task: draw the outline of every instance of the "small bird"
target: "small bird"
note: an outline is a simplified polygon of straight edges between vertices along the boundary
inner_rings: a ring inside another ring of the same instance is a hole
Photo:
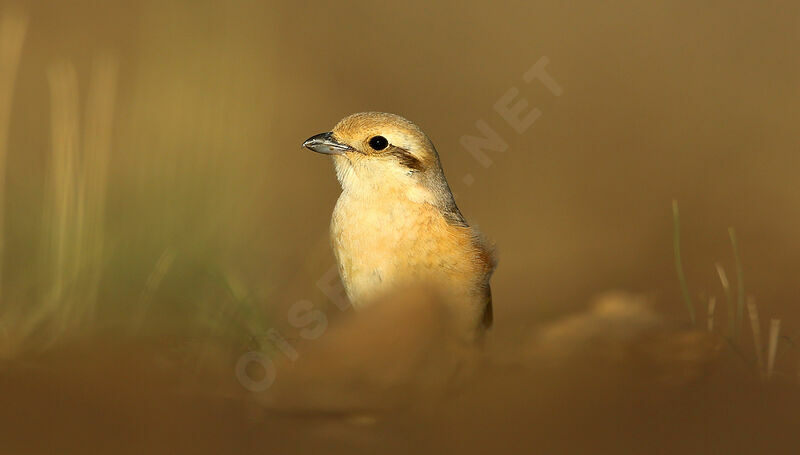
[[[450,313],[467,340],[480,340],[493,321],[492,299],[489,281],[496,264],[493,249],[476,229],[468,225],[458,208],[444,175],[436,149],[422,130],[405,118],[390,113],[366,112],[346,116],[331,131],[310,137],[302,145],[312,151],[332,156],[342,191],[332,215],[331,240],[341,279],[352,305],[356,308],[366,305],[393,289],[422,284],[435,286],[453,306]]]

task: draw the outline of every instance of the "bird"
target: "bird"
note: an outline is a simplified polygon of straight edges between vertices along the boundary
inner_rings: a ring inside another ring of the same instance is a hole
[[[358,309],[378,300],[393,290],[421,284],[433,286],[450,303],[449,314],[467,342],[481,341],[493,322],[493,312],[490,280],[497,263],[494,246],[474,227],[469,225],[458,208],[445,176],[434,144],[418,126],[401,116],[382,112],[363,112],[350,115],[339,121],[331,131],[313,135],[301,145],[312,151],[332,157],[341,192],[333,210],[330,227],[331,244],[345,292],[353,307]]]

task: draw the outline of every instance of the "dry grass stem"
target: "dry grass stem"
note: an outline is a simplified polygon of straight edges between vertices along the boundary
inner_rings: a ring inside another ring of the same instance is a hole
[[[52,152],[46,189],[43,222],[44,239],[41,260],[41,278],[44,290],[41,303],[22,320],[17,338],[23,343],[35,333],[47,344],[62,335],[86,327],[94,317],[98,291],[104,259],[105,231],[105,210],[118,65],[115,57],[103,56],[94,60],[89,83],[83,130],[81,124],[78,75],[73,63],[65,60],[54,62],[47,72],[51,103],[51,138]]]
[[[10,118],[17,72],[27,29],[27,16],[21,12],[11,10],[7,10],[0,14],[0,297],[2,297],[2,280],[5,225],[5,189],[6,161],[8,153],[8,144],[10,124]]]
[[[728,278],[724,268],[720,263],[716,263],[715,266],[724,292],[726,300],[729,336],[734,337],[735,335],[735,312],[732,292]]]
[[[733,249],[737,281],[737,300],[736,317],[734,337],[740,332],[743,324],[743,317],[745,302],[745,294],[743,274],[743,266],[741,260],[737,238],[734,228],[730,227],[728,230],[731,244]]]
[[[710,297],[708,301],[708,313],[707,328],[709,332],[712,332],[714,328],[714,319],[716,304],[716,297]]]
[[[767,365],[766,375],[768,379],[772,377],[774,370],[774,366],[779,338],[781,319],[771,319],[770,324]]]
[[[135,330],[140,330],[143,324],[153,299],[155,293],[171,267],[177,254],[175,248],[167,248],[161,255],[157,261],[146,282],[145,287],[140,297],[136,316],[132,322]]]
[[[672,200],[673,220],[673,249],[675,265],[678,278],[685,304],[690,317],[691,323],[695,325],[695,309],[689,292],[688,285],[683,268],[682,259],[680,237],[680,220],[679,209],[677,200]]]
[[[765,370],[762,347],[760,337],[760,326],[758,310],[756,305],[753,299],[748,299],[747,307],[752,331],[755,351],[756,355],[758,370],[760,374],[763,374]]]

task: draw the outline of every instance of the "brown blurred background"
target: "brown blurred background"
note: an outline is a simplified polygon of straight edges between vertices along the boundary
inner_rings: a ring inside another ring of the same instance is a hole
[[[102,304],[125,314],[138,296],[161,253],[171,247],[177,250],[174,275],[166,277],[155,299],[165,312],[176,295],[198,287],[178,267],[201,263],[237,275],[264,304],[279,305],[305,297],[325,302],[313,284],[332,262],[326,238],[330,213],[339,191],[329,162],[298,147],[307,136],[330,129],[339,118],[356,111],[379,110],[399,113],[418,123],[434,139],[462,212],[498,244],[501,262],[494,279],[498,332],[524,315],[554,313],[584,305],[588,297],[609,287],[654,293],[671,308],[679,293],[672,262],[670,202],[676,197],[682,208],[686,268],[693,290],[720,293],[713,265],[716,260],[733,269],[726,228],[735,226],[740,238],[747,288],[772,314],[796,313],[800,220],[795,175],[799,172],[797,120],[799,106],[798,6],[795,2],[718,4],[689,2],[536,3],[520,2],[450,4],[250,2],[246,1],[100,2],[17,2],[29,17],[12,109],[7,165],[4,296],[22,300],[43,283],[33,279],[40,246],[45,182],[51,157],[49,67],[65,58],[75,66],[82,107],[85,103],[93,60],[111,53],[119,63],[108,176]],[[460,136],[478,133],[474,122],[483,119],[511,146],[485,169],[459,145]],[[511,86],[544,114],[525,134],[516,134],[492,108]],[[524,83],[521,75],[543,55],[549,58],[548,70],[565,91],[557,98],[537,82]],[[471,187],[462,182],[467,173],[475,177]],[[176,317],[192,309],[188,301]]]
[[[756,298],[763,318],[782,317],[784,334],[794,334],[800,317],[800,187],[800,132],[800,3],[793,1],[760,2],[630,1],[594,2],[330,2],[33,0],[5,2],[0,11],[28,17],[9,115],[4,203],[5,243],[0,299],[8,347],[25,345],[14,337],[60,340],[77,333],[117,330],[154,334],[202,333],[243,339],[266,328],[285,325],[285,307],[304,298],[323,308],[330,302],[315,284],[334,262],[327,241],[329,218],[339,191],[329,160],[299,148],[304,138],[328,130],[347,113],[376,110],[398,113],[419,124],[434,141],[462,213],[498,245],[500,263],[493,280],[496,344],[512,346],[525,339],[530,325],[583,309],[601,291],[620,289],[652,295],[660,311],[676,321],[687,321],[673,264],[671,200],[677,199],[681,207],[684,263],[692,296],[722,294],[714,264],[720,262],[734,280],[734,262],[726,229],[735,227],[741,249],[746,293]],[[492,108],[512,86],[543,114],[529,130],[518,135]],[[486,169],[458,143],[462,135],[476,135],[477,120],[485,120],[509,145],[508,151],[491,155],[493,164]],[[57,118],[80,135],[71,172],[53,157],[67,149],[52,132]],[[524,83],[522,74],[546,55],[548,71],[564,90],[556,97],[540,83]],[[92,169],[91,152],[108,160],[107,168]],[[77,188],[69,202],[58,188]],[[80,123],[70,127],[70,112],[79,112]],[[96,183],[80,190],[83,176]]]

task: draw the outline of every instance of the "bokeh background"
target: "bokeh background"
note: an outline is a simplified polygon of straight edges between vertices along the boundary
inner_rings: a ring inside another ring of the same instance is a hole
[[[700,317],[705,317],[700,295],[723,297],[715,262],[735,276],[728,227],[735,227],[741,251],[746,293],[757,300],[763,319],[781,317],[784,335],[794,334],[800,317],[800,187],[800,129],[800,4],[794,1],[518,2],[316,2],[175,0],[161,1],[4,1],[5,37],[0,109],[2,151],[4,242],[0,293],[3,352],[9,358],[97,333],[222,338],[244,346],[269,327],[286,327],[286,307],[299,300],[310,300],[319,308],[334,308],[316,283],[334,264],[328,244],[328,223],[339,189],[329,159],[299,148],[305,138],[330,129],[343,115],[373,109],[401,114],[421,126],[435,143],[463,215],[497,244],[500,262],[492,283],[495,312],[494,344],[513,347],[523,341],[532,325],[583,310],[597,293],[617,289],[649,295],[663,315],[681,324],[687,321],[673,262],[671,200],[680,203],[685,271]],[[530,129],[519,135],[493,109],[495,102],[512,87],[543,114]],[[492,164],[485,168],[460,145],[462,135],[477,135],[478,120],[486,121],[509,145],[507,152],[491,154]],[[564,90],[560,97],[521,76],[543,56],[549,59],[547,70]]]

